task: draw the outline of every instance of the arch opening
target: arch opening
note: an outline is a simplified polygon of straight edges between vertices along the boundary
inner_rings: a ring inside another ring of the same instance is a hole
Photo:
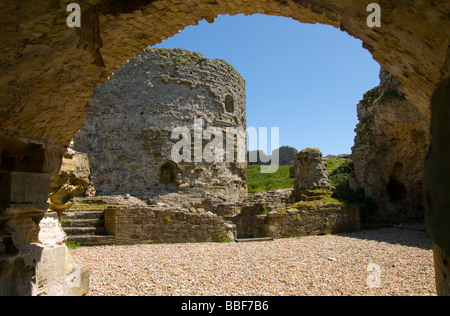
[[[404,183],[400,180],[404,173],[404,166],[402,163],[398,162],[395,165],[391,175],[389,179],[389,182],[386,187],[387,190],[392,201],[399,201],[403,200],[408,197],[407,196],[407,189]]]
[[[234,103],[234,99],[232,95],[227,95],[225,99],[225,112],[232,114],[234,114],[235,108]]]
[[[168,185],[172,185],[176,183],[177,177],[177,164],[174,162],[170,161],[163,164],[160,169],[160,177],[159,181],[161,184]]]

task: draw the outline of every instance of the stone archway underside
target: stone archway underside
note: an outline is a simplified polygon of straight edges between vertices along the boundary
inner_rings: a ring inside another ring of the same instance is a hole
[[[382,9],[382,28],[369,28],[366,23],[368,4],[375,1],[345,0],[338,1],[316,0],[156,0],[88,0],[78,1],[82,9],[82,24],[80,29],[70,29],[66,24],[68,0],[52,1],[44,5],[31,0],[21,1],[4,0],[0,5],[1,16],[0,21],[0,87],[2,94],[0,101],[0,138],[9,137],[43,145],[47,152],[43,171],[50,172],[58,168],[59,154],[82,126],[87,113],[86,104],[91,99],[94,88],[107,80],[110,75],[147,46],[155,44],[176,34],[187,26],[196,24],[204,18],[211,23],[218,14],[263,14],[290,17],[303,23],[320,23],[334,26],[363,41],[363,46],[369,50],[382,67],[388,70],[402,82],[404,94],[429,118],[429,100],[437,84],[448,76],[450,64],[450,2],[446,0],[425,1],[395,0],[378,0]]]

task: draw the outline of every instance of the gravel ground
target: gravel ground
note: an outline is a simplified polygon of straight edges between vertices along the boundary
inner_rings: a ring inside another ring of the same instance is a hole
[[[345,234],[285,239],[265,242],[243,243],[211,243],[89,247],[75,249],[70,251],[75,260],[91,272],[90,296],[109,295],[144,295],[148,296],[171,295],[247,296],[328,295],[397,295],[401,296],[418,295],[424,296],[435,295],[434,270],[431,243],[424,232],[407,229],[388,228],[384,229]]]

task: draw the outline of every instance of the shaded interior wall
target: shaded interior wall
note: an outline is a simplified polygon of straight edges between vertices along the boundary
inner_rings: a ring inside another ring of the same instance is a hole
[[[438,294],[443,295],[450,295],[450,214],[449,210],[450,200],[450,168],[449,164],[450,158],[450,146],[447,145],[450,138],[450,126],[448,123],[450,119],[450,79],[446,79],[438,88],[433,96],[431,103],[432,111],[432,121],[431,125],[432,141],[425,165],[425,198],[427,209],[426,217],[428,234],[436,245],[434,251],[435,256],[436,278]]]

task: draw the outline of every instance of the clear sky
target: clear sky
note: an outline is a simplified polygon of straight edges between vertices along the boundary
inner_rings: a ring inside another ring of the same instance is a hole
[[[247,99],[247,125],[254,127],[280,127],[280,146],[286,145],[294,147],[299,150],[309,147],[319,148],[325,155],[350,153],[353,146],[357,121],[356,106],[366,92],[379,84],[379,73],[380,67],[368,51],[362,48],[362,42],[331,26],[306,24],[287,18],[258,15],[219,16],[214,23],[200,22],[198,26],[191,26],[155,47],[178,48],[199,52],[209,59],[222,59],[232,65],[246,79]]]

